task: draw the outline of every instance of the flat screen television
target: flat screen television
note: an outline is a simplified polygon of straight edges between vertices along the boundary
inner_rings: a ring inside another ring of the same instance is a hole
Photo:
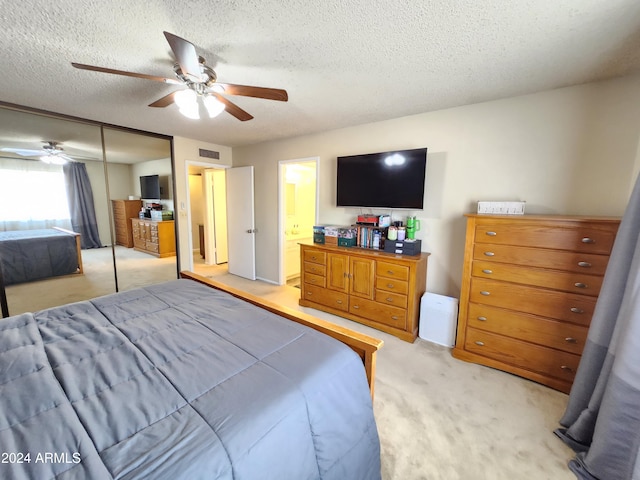
[[[377,207],[407,209],[423,209],[426,169],[427,148],[416,149],[337,157],[337,187],[336,206],[341,207]]]
[[[160,183],[159,175],[149,175],[145,176],[140,176],[140,180],[141,198],[149,200],[156,199],[160,200],[161,196]]]

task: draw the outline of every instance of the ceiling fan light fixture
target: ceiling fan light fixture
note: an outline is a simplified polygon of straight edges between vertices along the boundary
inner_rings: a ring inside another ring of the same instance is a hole
[[[213,118],[217,116],[225,110],[225,105],[221,102],[215,97],[211,95],[206,95],[201,98],[203,98],[203,102],[208,113],[210,118]]]

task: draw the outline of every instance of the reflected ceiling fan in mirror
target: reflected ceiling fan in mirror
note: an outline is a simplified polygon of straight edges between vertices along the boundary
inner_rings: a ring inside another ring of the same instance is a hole
[[[60,147],[58,142],[50,141],[46,141],[41,150],[36,150],[13,148],[0,148],[2,152],[14,153],[24,157],[37,157],[42,161],[46,163],[58,165],[63,165],[69,162],[75,161],[69,156],[64,153],[64,149]]]
[[[187,40],[165,31],[164,34],[176,59],[173,69],[176,78],[174,79],[71,62],[75,68],[138,78],[178,85],[182,85],[186,88],[171,93],[150,104],[149,107],[167,107],[173,103],[177,104],[181,113],[188,118],[199,119],[201,110],[205,110],[209,117],[213,118],[225,110],[240,121],[252,120],[253,116],[227,99],[222,95],[243,96],[288,102],[288,96],[287,91],[280,89],[223,83],[217,82],[217,76],[214,70],[206,64],[205,59],[197,54],[194,45]]]

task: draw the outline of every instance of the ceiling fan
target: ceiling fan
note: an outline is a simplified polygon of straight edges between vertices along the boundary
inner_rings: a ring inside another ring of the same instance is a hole
[[[187,40],[165,31],[164,35],[170,46],[176,59],[173,69],[176,79],[125,71],[71,62],[75,68],[145,79],[172,84],[185,86],[186,88],[171,93],[150,104],[149,107],[166,107],[175,102],[183,115],[195,119],[200,118],[200,101],[210,117],[214,117],[225,110],[240,121],[252,120],[253,116],[224,97],[222,94],[240,96],[245,96],[270,100],[287,101],[289,96],[285,90],[270,88],[223,83],[217,82],[217,76],[214,70],[206,63],[204,58],[197,55],[195,46]]]
[[[50,141],[46,141],[41,150],[36,150],[12,148],[0,148],[0,151],[14,153],[26,157],[38,157],[42,162],[58,165],[62,165],[74,161],[71,157],[63,153],[64,149],[60,147],[58,142]]]

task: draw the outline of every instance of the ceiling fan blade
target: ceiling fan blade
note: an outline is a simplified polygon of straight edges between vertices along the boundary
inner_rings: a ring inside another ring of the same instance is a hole
[[[173,92],[157,100],[151,104],[149,104],[149,107],[166,107],[173,103],[175,101],[174,97],[177,92]]]
[[[174,54],[183,74],[188,77],[193,81],[198,82],[202,80],[199,58],[194,45],[187,40],[165,31],[164,34]]]
[[[227,112],[241,121],[247,121],[253,119],[254,117],[239,107],[222,96],[216,93],[210,93],[214,96],[221,102],[225,105],[225,109]]]
[[[257,98],[288,102],[288,95],[286,90],[270,88],[250,86],[222,83],[216,83],[213,86],[218,85],[224,88],[224,93],[229,95],[246,96]]]
[[[27,157],[35,156],[39,156],[47,153],[42,150],[30,150],[26,149],[6,148],[1,148],[0,150],[6,152],[15,153],[22,156],[29,156]]]
[[[174,84],[182,84],[180,81],[163,77],[145,74],[126,71],[107,68],[83,64],[72,62],[72,66],[79,69],[99,72],[120,75],[151,80],[165,83]]]

